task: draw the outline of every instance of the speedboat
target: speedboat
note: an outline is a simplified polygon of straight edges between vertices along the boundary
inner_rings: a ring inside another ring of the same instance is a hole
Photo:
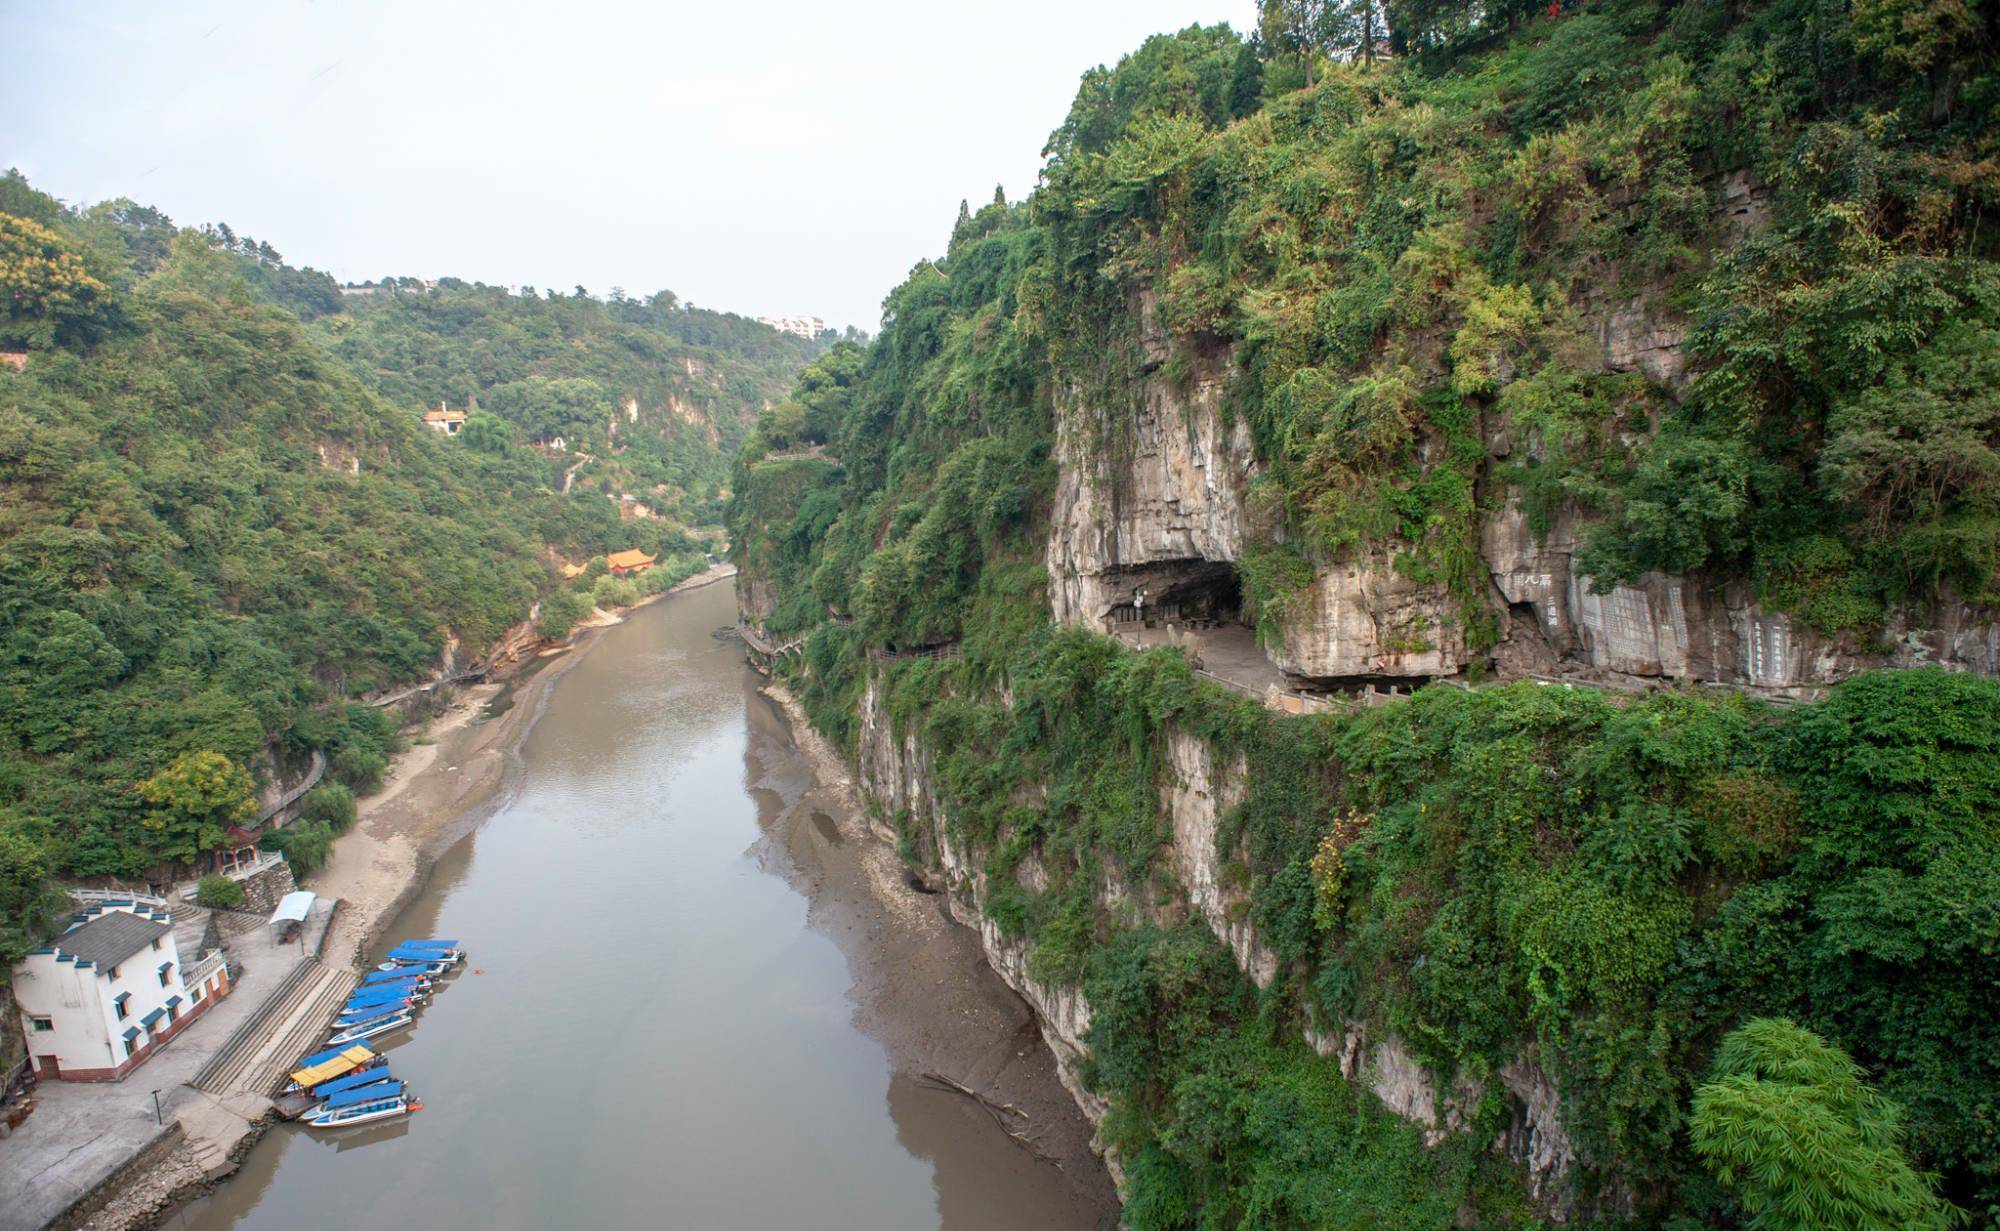
[[[428,974],[406,967],[389,963],[391,969],[370,971],[364,978],[362,987],[370,987],[382,984],[401,984],[406,983],[427,984],[430,978]]]
[[[349,1008],[363,1007],[376,1004],[417,1002],[427,998],[428,993],[417,989],[391,986],[384,988],[353,992],[344,1003]]]
[[[420,974],[426,977],[438,977],[449,971],[452,963],[444,959],[430,960],[406,959],[408,960],[386,960],[376,968],[376,973]]]
[[[464,951],[454,942],[440,944],[405,942],[388,951],[385,957],[392,961],[406,961],[416,963],[444,962],[448,964],[454,964],[464,959]]]
[[[355,1023],[339,1031],[328,1040],[330,1045],[356,1043],[409,1025],[413,1020],[411,1015],[406,1009],[399,1009],[391,1014]]]
[[[406,1115],[413,1107],[403,1083],[396,1081],[393,1093],[376,1093],[366,1088],[342,1092],[333,1096],[306,1121],[309,1125],[320,1128],[343,1128]]]
[[[375,1007],[344,1013],[337,1017],[329,1028],[337,1033],[347,1032],[364,1025],[397,1015],[414,1017],[414,1011],[411,1006],[401,1005]]]

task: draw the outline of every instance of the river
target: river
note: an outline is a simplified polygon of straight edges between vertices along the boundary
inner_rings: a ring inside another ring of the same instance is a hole
[[[1017,999],[974,959],[970,932],[922,918],[913,929],[875,899],[857,868],[859,829],[813,802],[810,769],[735,643],[713,635],[735,615],[727,586],[713,586],[653,603],[604,633],[545,693],[545,709],[522,741],[514,783],[488,819],[446,853],[388,937],[448,935],[468,946],[469,968],[428,1004],[412,1031],[382,1040],[393,1067],[424,1104],[405,1121],[329,1134],[284,1124],[263,1137],[230,1182],[178,1213],[169,1225],[201,1230],[423,1224],[491,1230],[560,1227],[1052,1228],[1101,1226],[1114,1217],[1101,1169],[1074,1159],[1084,1131]],[[922,1081],[933,1064],[1021,1103],[1065,1166],[1039,1161],[1006,1137],[978,1105]]]

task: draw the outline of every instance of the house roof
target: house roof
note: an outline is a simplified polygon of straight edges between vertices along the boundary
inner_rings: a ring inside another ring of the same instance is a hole
[[[606,558],[607,564],[613,568],[627,568],[651,564],[657,558],[636,549],[608,554]]]
[[[170,925],[124,911],[107,911],[58,938],[54,946],[63,954],[104,967],[116,965],[171,931]]]
[[[466,410],[448,409],[425,411],[423,417],[426,422],[444,422],[465,420],[469,415]]]

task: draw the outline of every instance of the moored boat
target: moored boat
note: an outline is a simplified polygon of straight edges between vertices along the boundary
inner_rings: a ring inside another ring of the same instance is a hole
[[[409,959],[407,960],[386,960],[377,967],[377,973],[395,973],[406,974],[417,973],[433,978],[443,975],[450,970],[452,963],[445,960],[424,961]]]
[[[371,1082],[332,1093],[320,1100],[315,1106],[303,1113],[302,1118],[310,1119],[332,1110],[376,1100],[407,1096],[406,1083],[399,1079],[383,1076]]]
[[[414,1107],[400,1081],[395,1094],[377,1095],[365,1089],[349,1091],[334,1096],[306,1121],[310,1126],[321,1128],[339,1128],[353,1126],[405,1115]]]
[[[392,1079],[386,1060],[377,1056],[377,1062],[368,1067],[356,1071],[313,1088],[311,1094],[315,1100],[322,1101],[344,1091],[374,1084]]]
[[[370,1048],[354,1044],[331,1044],[325,1049],[302,1058],[290,1076],[284,1092],[313,1089],[324,1083],[376,1062],[379,1058]]]
[[[364,978],[362,986],[370,987],[386,984],[396,984],[405,983],[426,984],[430,981],[431,975],[410,968],[391,964],[392,968],[388,970],[377,970],[369,972]]]
[[[347,1044],[356,1043],[404,1027],[414,1020],[408,1010],[399,1010],[390,1015],[359,1022],[339,1031],[329,1039],[329,1044]]]

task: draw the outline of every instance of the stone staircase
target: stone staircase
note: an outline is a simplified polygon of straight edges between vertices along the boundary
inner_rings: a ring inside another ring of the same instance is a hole
[[[258,1013],[244,1023],[235,1036],[188,1084],[217,1096],[241,1093],[270,1098],[298,1058],[320,1048],[336,1012],[359,981],[357,973],[328,966],[309,957],[291,974]]]

